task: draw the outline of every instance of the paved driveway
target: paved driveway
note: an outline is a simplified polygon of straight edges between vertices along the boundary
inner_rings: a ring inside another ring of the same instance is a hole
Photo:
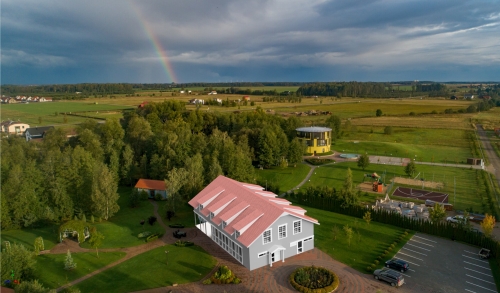
[[[457,242],[425,234],[417,233],[410,239],[400,251],[396,254],[396,258],[404,260],[410,263],[410,270],[404,273],[405,277],[405,291],[416,292],[420,291],[442,293],[466,292],[477,293],[491,293],[497,291],[491,271],[488,262],[480,259],[477,254],[479,250],[478,248]]]

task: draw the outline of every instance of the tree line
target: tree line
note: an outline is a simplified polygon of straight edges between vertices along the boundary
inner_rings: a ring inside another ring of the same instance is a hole
[[[77,213],[109,220],[119,209],[117,189],[119,185],[132,186],[140,178],[167,180],[167,192],[181,200],[188,200],[219,175],[223,174],[238,181],[255,182],[254,168],[259,165],[264,168],[293,165],[301,161],[305,146],[296,138],[296,128],[304,125],[296,116],[287,119],[274,115],[268,115],[259,107],[254,112],[234,113],[216,113],[205,111],[186,111],[185,104],[177,101],[166,101],[161,103],[151,103],[142,108],[124,114],[124,120],[108,119],[104,124],[89,119],[76,127],[77,136],[67,139],[64,130],[57,128],[49,131],[41,142],[27,142],[21,137],[12,136],[1,140],[2,220],[1,229],[28,227],[43,221],[62,222],[73,218]],[[328,118],[333,128],[340,119]]]

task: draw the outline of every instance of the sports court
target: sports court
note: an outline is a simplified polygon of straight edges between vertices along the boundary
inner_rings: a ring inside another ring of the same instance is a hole
[[[436,202],[444,203],[448,203],[448,194],[433,191],[429,191],[417,189],[402,187],[397,187],[393,193],[392,195],[395,196],[411,198],[422,200],[430,200]]]

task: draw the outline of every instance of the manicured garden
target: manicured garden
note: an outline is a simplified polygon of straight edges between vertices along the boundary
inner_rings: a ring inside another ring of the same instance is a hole
[[[307,165],[303,164],[297,164],[296,167],[290,166],[284,169],[276,167],[269,169],[265,169],[261,170],[257,169],[255,170],[257,178],[256,177],[257,181],[264,182],[267,180],[268,183],[277,184],[280,188],[280,192],[285,192],[292,189],[300,183],[307,175],[310,169]]]
[[[128,292],[168,286],[175,284],[182,284],[197,281],[203,278],[212,270],[216,263],[215,259],[198,246],[178,247],[174,245],[167,245],[149,251],[132,258],[118,265],[92,277],[74,286],[82,291],[82,293],[91,292],[95,292],[95,288],[99,288],[100,292]]]
[[[71,256],[76,264],[76,268],[70,271],[64,269],[66,254],[47,254],[38,256],[36,266],[35,278],[39,280],[45,287],[55,289],[105,266],[116,261],[125,256],[125,252],[100,252],[98,258],[95,252],[87,252],[85,253],[72,253]]]
[[[333,258],[361,272],[366,273],[366,268],[376,260],[378,256],[384,252],[404,230],[394,226],[373,222],[367,223],[361,219],[317,209],[306,206],[301,206],[307,210],[307,215],[318,220],[320,224],[315,226],[315,247],[323,251],[328,254]],[[349,244],[344,228],[347,224],[352,229],[353,234]],[[402,246],[407,241],[402,241],[397,245]],[[392,256],[397,251],[396,247],[392,252]],[[389,259],[391,254],[386,254]]]

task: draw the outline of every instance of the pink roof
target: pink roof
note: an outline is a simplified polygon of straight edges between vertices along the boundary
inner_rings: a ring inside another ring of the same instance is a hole
[[[252,184],[239,182],[223,176],[219,176],[192,199],[188,202],[193,208],[198,209],[200,204],[204,204],[201,214],[208,216],[210,212],[214,212],[219,210],[210,221],[215,225],[219,225],[224,221],[227,223],[224,229],[227,233],[232,234],[237,230],[240,234],[236,241],[247,247],[251,244],[280,217],[287,214],[314,223],[318,224],[317,220],[302,214],[306,212],[304,209],[290,205],[290,202],[284,199],[278,198],[276,194],[263,190],[264,188],[260,186]]]

